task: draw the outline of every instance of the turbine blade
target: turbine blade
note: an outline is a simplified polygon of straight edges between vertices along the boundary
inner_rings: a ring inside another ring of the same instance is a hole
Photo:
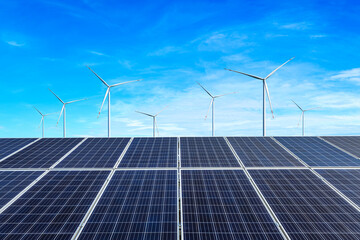
[[[168,105],[161,110],[161,111],[154,115],[155,116],[156,116],[160,113],[164,111],[168,106]]]
[[[58,99],[60,101],[64,104],[64,103],[54,92],[49,89]]]
[[[134,80],[120,83],[112,85],[109,87],[114,87],[120,85],[126,84],[129,83],[144,80],[142,79],[137,79],[139,80]]]
[[[86,67],[95,74],[107,87],[111,87],[96,73],[88,66]]]
[[[259,80],[263,80],[263,78],[253,75],[237,71],[225,68],[223,69],[234,72],[248,76]]]
[[[303,112],[308,111],[316,109],[319,109],[321,107],[315,107],[313,108],[312,108],[304,110],[305,111]]]
[[[40,128],[42,122],[44,118],[45,117],[42,117],[39,125],[38,128]]]
[[[40,115],[45,116],[34,106],[33,106]]]
[[[274,115],[271,102],[269,91],[266,83],[266,80],[264,80],[265,87],[269,103],[271,112],[272,113],[272,117],[274,120]]]
[[[297,127],[299,127],[301,120],[303,116],[303,111],[300,116],[299,120],[297,124]]]
[[[302,112],[303,110],[296,102],[291,99],[292,103],[293,102]]]
[[[135,112],[145,115],[152,117],[153,117],[155,116],[147,113],[146,113],[138,111],[135,111]]]
[[[68,104],[80,101],[87,100],[87,98],[85,98],[83,99],[75,100],[65,103]]]
[[[101,111],[107,96],[110,90],[110,88],[109,86],[107,90],[104,98],[100,109],[98,115],[97,119],[98,118],[99,118]]]
[[[230,92],[232,93],[228,93],[220,95],[214,96],[214,98],[218,98],[224,96],[233,94],[237,94],[239,92]]]
[[[59,122],[65,106],[65,104],[64,104],[60,113],[56,126],[57,126]]]
[[[156,119],[155,117],[155,125],[157,132],[158,137],[159,135],[159,130]]]
[[[214,100],[213,97],[212,99],[209,106],[208,110],[205,116],[205,119],[203,120],[206,120],[209,112],[212,104]]]
[[[265,80],[271,76],[272,75],[283,66],[287,63],[293,59],[295,58],[293,57],[291,58],[281,65],[274,70],[267,76],[266,75]]]
[[[210,92],[205,89],[199,82],[197,82],[200,87],[207,93],[208,93],[208,95],[212,97],[213,99],[213,97]]]

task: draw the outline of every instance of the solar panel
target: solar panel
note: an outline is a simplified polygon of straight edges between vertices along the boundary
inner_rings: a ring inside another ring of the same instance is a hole
[[[59,168],[113,168],[127,144],[130,138],[88,138],[68,156],[59,163],[56,167]]]
[[[283,239],[279,231],[245,174],[242,170],[181,170],[182,190],[182,203],[184,239],[279,239]]]
[[[328,136],[329,137],[321,137],[324,139],[352,154],[358,157],[360,157],[360,136],[336,136],[337,137],[331,136],[332,137]]]
[[[44,172],[41,171],[4,171],[0,172],[0,208],[1,208],[5,205],[11,200],[18,194],[22,191],[29,185],[38,177]]]
[[[277,167],[292,166],[305,166],[297,160],[273,140],[268,137],[228,137],[228,139],[237,154],[243,163],[247,167],[272,167],[279,166]]]
[[[316,137],[276,137],[277,140],[306,163],[311,166],[360,166],[360,160],[353,157],[334,147],[322,140]]]
[[[74,147],[83,139],[79,138],[50,138],[48,139],[42,139],[36,142],[28,147],[13,155],[1,162],[0,163],[0,168],[49,168],[63,156]]]
[[[177,170],[144,170],[142,171],[116,171],[80,235],[78,239],[130,239],[162,239],[166,240],[177,239],[177,216],[178,212],[177,205]]]
[[[313,173],[309,170],[305,169],[295,169],[291,170],[248,170],[280,221],[289,235],[291,239],[360,239],[360,212],[348,203]]]
[[[18,150],[30,143],[36,140],[37,139],[31,138],[0,138],[0,159],[1,159]]]
[[[177,138],[161,137],[163,138],[134,138],[131,144],[119,165],[120,168],[149,167],[177,167]]]
[[[180,137],[181,159],[181,166],[184,167],[241,167],[234,155],[225,141],[223,137]]]
[[[0,239],[70,239],[76,230],[85,214],[105,181],[110,172],[107,171],[51,171],[4,211],[0,216]]]
[[[315,170],[320,174],[328,181],[349,198],[355,203],[359,206],[360,206],[360,169],[318,169],[320,170]]]

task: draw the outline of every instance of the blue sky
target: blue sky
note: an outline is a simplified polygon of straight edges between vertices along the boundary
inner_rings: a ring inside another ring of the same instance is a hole
[[[98,120],[97,116],[106,88],[85,66],[89,65],[104,79],[111,84],[142,78],[142,82],[121,86],[112,90],[112,136],[152,136],[152,119],[134,112],[135,110],[156,113],[168,104],[170,106],[158,116],[160,136],[206,136],[211,134],[211,119],[203,120],[211,99],[196,85],[197,80],[215,94],[239,91],[236,95],[225,96],[217,100],[215,109],[216,135],[237,135],[256,136],[262,134],[262,90],[260,81],[223,70],[226,67],[264,77],[276,67],[291,57],[297,57],[267,80],[275,114],[275,120],[268,115],[268,135],[301,135],[301,128],[297,126],[301,113],[289,99],[293,99],[305,108],[322,107],[306,114],[306,134],[311,135],[360,135],[360,103],[359,99],[360,77],[360,34],[359,3],[355,1],[255,1],[133,1],[103,1],[97,0],[71,1],[39,0],[27,1],[14,0],[0,2],[0,50],[2,54],[0,61],[0,137],[39,137],[42,129],[37,128],[41,118],[32,105],[47,113],[61,111],[61,103],[48,91],[49,87],[66,101],[86,97],[90,100],[67,105],[67,136],[107,136],[106,106]],[[62,122],[56,127],[58,114],[46,118],[46,137],[62,137]]]

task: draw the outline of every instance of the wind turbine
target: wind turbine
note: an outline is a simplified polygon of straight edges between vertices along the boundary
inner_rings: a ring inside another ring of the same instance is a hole
[[[154,115],[153,115],[146,113],[138,111],[134,111],[136,112],[153,118],[153,137],[156,137],[155,131],[155,127],[158,133],[158,137],[159,136],[159,132],[156,120],[157,115],[166,109],[169,106],[166,106],[166,107],[161,110],[161,111]]]
[[[106,98],[108,95],[108,137],[110,137],[111,133],[111,125],[110,108],[110,89],[113,87],[121,85],[128,83],[139,81],[143,80],[141,79],[130,81],[124,82],[111,85],[108,84],[97,74],[88,66],[86,67],[91,71],[106,85],[107,89],[106,93],[101,106],[100,110],[98,114],[98,119],[100,115],[100,114]]]
[[[42,138],[44,138],[44,118],[49,115],[54,114],[54,113],[47,114],[43,114],[34,106],[33,106],[36,111],[42,116],[41,119],[39,126],[39,128],[42,123]]]
[[[291,100],[302,112],[300,116],[300,118],[298,124],[298,126],[300,121],[302,118],[302,136],[306,135],[304,134],[305,126],[304,118],[305,116],[305,112],[316,109],[320,108],[318,107],[307,109],[305,109],[305,110],[300,107],[295,101]]]
[[[220,95],[213,96],[210,92],[205,89],[199,82],[197,82],[200,87],[209,95],[212,99],[209,106],[206,116],[205,117],[205,121],[206,119],[208,114],[211,106],[212,106],[212,136],[214,136],[214,105],[215,99],[223,96],[232,94],[236,94],[238,92],[233,92]]]
[[[76,100],[71,101],[67,102],[62,101],[54,92],[49,89],[63,105],[62,109],[60,113],[59,118],[56,125],[57,126],[61,117],[62,113],[64,113],[63,116],[63,136],[65,139],[66,135],[66,108],[65,108],[67,104],[68,104],[84,100],[88,99],[87,98]]]
[[[272,118],[274,118],[274,116],[272,108],[271,101],[268,88],[266,82],[267,79],[271,76],[278,70],[287,63],[293,59],[295,58],[293,56],[292,58],[288,60],[284,63],[271,72],[271,73],[264,78],[263,78],[253,75],[225,68],[225,70],[226,70],[242,74],[259,80],[263,81],[263,136],[266,136],[266,96],[264,95],[267,95],[271,111],[272,115]]]

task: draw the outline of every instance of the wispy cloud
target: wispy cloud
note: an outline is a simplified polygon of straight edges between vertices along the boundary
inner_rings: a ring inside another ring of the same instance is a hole
[[[284,24],[277,26],[282,29],[297,30],[305,30],[310,28],[312,24],[307,22],[296,22],[294,23]]]
[[[360,84],[360,68],[354,68],[352,69],[341,71],[335,75],[334,75],[330,78],[333,80],[344,80],[354,82],[358,84]]]
[[[6,43],[12,46],[19,47],[21,47],[25,45],[25,43],[21,43],[14,41],[6,41]]]
[[[182,48],[173,46],[167,46],[165,47],[164,47],[155,51],[148,53],[148,56],[162,56],[167,55],[167,54],[176,52],[177,53],[181,53],[185,51]]]
[[[101,52],[95,51],[90,50],[89,53],[99,56],[109,56]]]
[[[191,42],[194,43],[198,43],[198,50],[203,51],[217,51],[224,52],[251,44],[250,42],[246,42],[247,38],[247,36],[232,31],[230,32],[216,32],[210,35],[206,35],[196,39]]]

